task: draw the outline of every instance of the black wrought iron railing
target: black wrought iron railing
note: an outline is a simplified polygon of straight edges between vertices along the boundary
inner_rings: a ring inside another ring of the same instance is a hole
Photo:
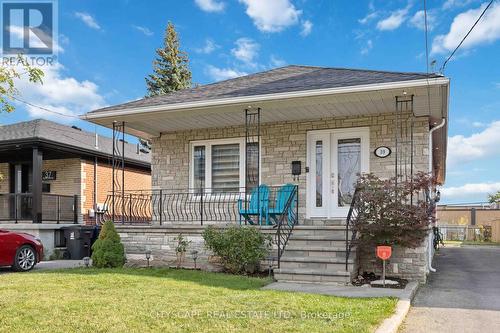
[[[278,256],[277,260],[278,268],[280,268],[281,257],[282,257],[291,234],[293,231],[295,225],[298,224],[298,186],[296,185],[289,190],[292,190],[283,208],[283,213],[279,216],[277,224],[277,231],[275,240],[277,245],[278,251]]]
[[[283,186],[267,186],[261,191],[256,189],[248,190],[241,188],[224,190],[211,188],[175,190],[169,189],[163,189],[148,191],[128,191],[121,193],[109,194],[104,205],[101,219],[127,224],[172,223],[201,224],[199,225],[218,223],[234,223],[264,225],[276,225],[279,217],[283,211],[291,190],[295,185],[288,184]],[[260,196],[261,200],[255,198]]]
[[[61,195],[44,193],[42,196],[42,222],[57,223],[78,223],[78,196],[73,196]],[[32,221],[33,193],[0,193],[0,221],[4,221],[18,223],[21,221]]]
[[[349,211],[347,217],[346,221],[345,236],[345,247],[346,245],[345,254],[345,267],[346,271],[349,271],[349,259],[352,249],[355,244],[357,233],[354,227],[357,221],[361,204],[360,190],[358,186],[354,192]]]

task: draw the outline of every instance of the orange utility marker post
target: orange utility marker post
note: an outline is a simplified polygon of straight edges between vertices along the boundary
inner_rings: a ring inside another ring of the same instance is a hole
[[[392,253],[392,248],[389,246],[377,246],[376,249],[376,253],[377,257],[383,260],[383,285],[385,288],[386,268],[386,260],[390,258]]]

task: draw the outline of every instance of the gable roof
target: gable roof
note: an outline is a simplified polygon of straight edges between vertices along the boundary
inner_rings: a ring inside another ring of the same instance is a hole
[[[100,112],[131,109],[200,101],[281,93],[286,92],[292,92],[365,85],[417,80],[442,77],[442,75],[421,73],[381,71],[371,70],[321,67],[291,65],[271,70],[183,90],[159,96],[145,98],[96,110],[87,114],[96,114]]]
[[[9,125],[0,125],[0,147],[9,142],[40,141],[49,142],[86,152],[87,154],[111,157],[113,153],[113,141],[110,137],[98,136],[98,148],[96,148],[96,138],[95,133],[73,128],[73,127],[42,119],[38,119],[30,121],[22,122]],[[151,161],[151,155],[142,153],[137,154],[137,146],[129,143],[125,143],[125,157],[127,161],[149,166]]]

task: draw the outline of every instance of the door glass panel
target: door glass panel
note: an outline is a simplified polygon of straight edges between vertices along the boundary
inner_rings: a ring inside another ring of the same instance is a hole
[[[319,140],[320,141],[316,141],[315,148],[315,153],[316,159],[315,163],[316,175],[315,174],[316,180],[316,207],[323,207],[323,171],[322,167],[323,163],[323,141]]]
[[[361,138],[355,138],[353,139],[342,139],[338,140],[338,206],[341,207],[350,206],[354,192],[356,182],[360,173],[361,161]]]

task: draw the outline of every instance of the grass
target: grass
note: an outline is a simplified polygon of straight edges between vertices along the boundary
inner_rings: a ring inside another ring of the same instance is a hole
[[[385,318],[393,313],[397,300],[390,298],[366,299],[353,299],[300,293],[260,290],[270,280],[196,271],[168,269],[80,269],[10,274],[0,275],[0,332],[178,332],[348,332],[370,332]]]

